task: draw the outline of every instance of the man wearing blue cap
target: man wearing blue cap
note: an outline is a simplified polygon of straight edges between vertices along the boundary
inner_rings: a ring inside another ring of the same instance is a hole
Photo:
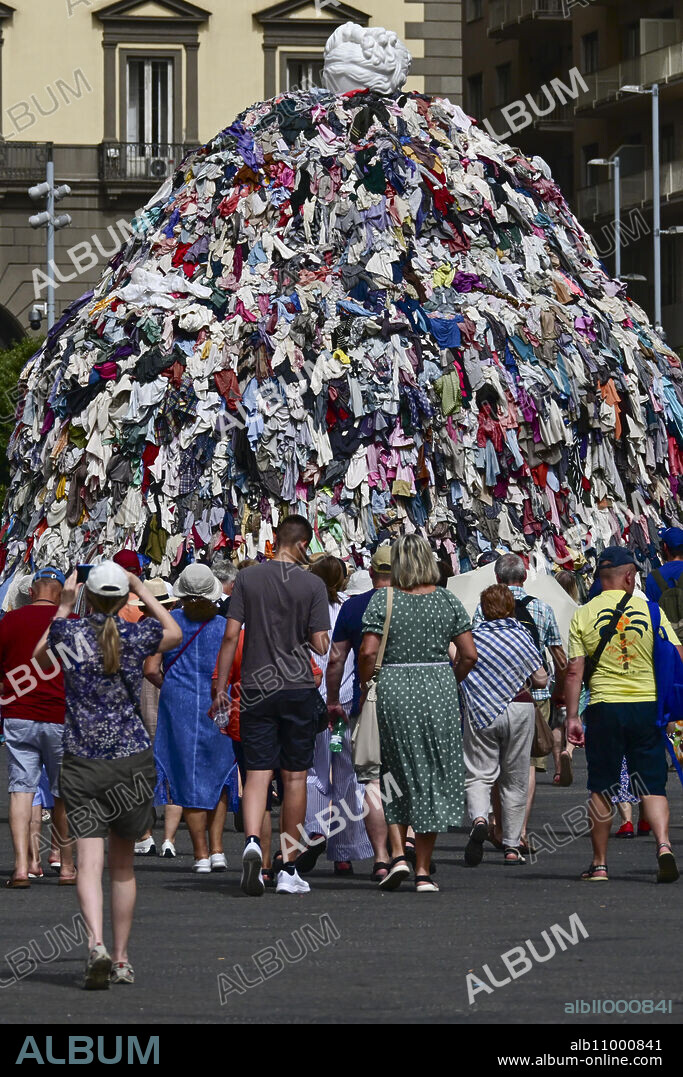
[[[668,836],[669,812],[665,789],[668,768],[664,742],[657,724],[657,690],[653,660],[654,635],[647,600],[633,596],[638,571],[632,552],[622,547],[608,547],[600,555],[597,566],[602,592],[576,611],[571,622],[569,641],[569,663],[565,687],[568,741],[586,749],[593,860],[581,877],[587,881],[607,881],[607,849],[613,810],[610,794],[619,787],[622,760],[625,756],[632,783],[637,776],[644,812],[657,841],[658,883],[675,882],[679,875]],[[583,680],[587,681],[591,701],[585,712],[585,734],[577,712]],[[683,651],[666,615],[661,613],[661,627],[683,658]]]
[[[663,594],[667,591],[675,588],[679,580],[683,575],[683,529],[675,527],[661,529],[660,536],[662,547],[662,551],[665,563],[658,569],[653,570],[647,577],[645,588],[646,595],[650,601],[660,603]],[[678,587],[683,589],[683,579]],[[683,590],[680,598],[683,599]]]
[[[9,820],[15,855],[15,870],[5,884],[7,889],[27,889],[30,885],[30,876],[37,877],[39,869],[30,846],[29,834],[33,800],[45,765],[55,802],[53,820],[61,851],[60,885],[73,885],[75,881],[72,847],[68,840],[67,822],[63,802],[59,796],[59,775],[62,757],[62,742],[65,706],[63,679],[60,664],[44,673],[33,659],[33,650],[53,618],[60,603],[65,577],[59,569],[49,566],[38,570],[34,575],[30,590],[31,604],[10,611],[0,622],[0,674],[2,681],[0,704],[6,741],[9,782]]]

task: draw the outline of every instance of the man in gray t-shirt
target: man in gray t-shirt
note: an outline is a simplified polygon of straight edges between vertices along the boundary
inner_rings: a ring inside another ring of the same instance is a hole
[[[327,594],[323,581],[297,564],[277,559],[245,569],[239,573],[234,586],[228,617],[245,626],[241,671],[241,699],[244,707],[257,700],[277,683],[279,690],[296,690],[315,687],[310,659],[309,640],[312,633],[327,631],[330,626]]]
[[[284,863],[277,882],[277,892],[306,893],[311,887],[298,875],[293,863],[306,813],[306,773],[312,765],[317,723],[317,693],[312,675],[310,649],[322,655],[328,651],[330,622],[326,588],[321,580],[303,569],[313,532],[306,518],[295,515],[286,517],[277,530],[276,554],[272,561],[242,570],[235,583],[219,657],[212,714],[226,701],[226,687],[243,624],[244,634],[241,673],[240,735],[247,771],[243,802],[245,846],[243,857],[242,890],[253,897],[264,893],[260,831],[266,804],[267,793],[274,769],[280,768],[284,789],[280,828]]]

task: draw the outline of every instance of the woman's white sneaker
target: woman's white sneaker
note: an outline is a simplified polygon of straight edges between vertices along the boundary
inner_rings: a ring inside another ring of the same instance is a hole
[[[151,856],[156,855],[156,846],[153,837],[149,837],[141,841],[135,843],[134,850],[134,855],[149,855]]]
[[[227,861],[224,853],[216,853],[210,855],[210,865],[211,871],[222,872],[227,870]]]
[[[162,845],[161,850],[161,856],[165,858],[174,858],[177,856],[176,849],[174,843],[169,840],[165,840]]]
[[[262,851],[260,846],[255,840],[250,840],[245,846],[242,859],[242,867],[241,888],[243,892],[249,896],[262,896],[265,891],[265,886],[262,875]]]
[[[279,872],[277,880],[276,893],[297,894],[310,893],[310,886],[307,881],[301,878],[296,869],[291,874],[284,868]]]
[[[207,858],[202,858],[194,860],[193,871],[196,873],[202,874],[211,872],[210,860]]]

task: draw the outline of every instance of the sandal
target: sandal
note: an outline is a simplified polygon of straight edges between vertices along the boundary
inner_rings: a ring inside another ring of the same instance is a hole
[[[521,854],[518,848],[508,846],[504,846],[504,865],[517,865],[526,863],[525,859]]]
[[[493,828],[489,826],[488,834],[486,840],[495,848],[501,850],[503,849],[503,842],[495,838]]]
[[[402,855],[392,858],[389,865],[389,869],[386,875],[380,880],[378,885],[380,889],[390,891],[395,891],[410,874],[410,870],[406,856]]]
[[[417,892],[438,892],[440,887],[432,880],[430,875],[417,875],[415,878],[415,888]]]
[[[317,837],[317,840],[307,845],[306,849],[297,856],[295,862],[296,869],[300,875],[308,874],[314,869],[318,859],[325,850],[327,845],[327,841],[324,835],[311,835],[312,838]]]
[[[559,785],[561,784],[561,780],[560,773],[556,772],[553,777],[552,781],[554,785]]]
[[[27,877],[30,879],[39,879],[44,877],[44,873],[42,869],[37,873],[29,872]]]
[[[415,841],[411,838],[406,838],[405,845],[405,858],[413,869],[415,869],[416,863]],[[430,863],[430,873],[435,874],[437,870],[437,867],[433,860]]]
[[[606,864],[591,864],[587,870],[582,873],[581,879],[585,881],[608,881],[607,866]],[[600,872],[604,874],[597,875],[597,872]]]
[[[64,876],[60,875],[58,882],[58,886],[73,886],[77,885],[77,868],[74,868],[74,874],[69,876]]]
[[[23,878],[17,879],[13,875],[5,881],[5,889],[25,889],[30,888],[31,884],[28,878],[24,879]]]
[[[374,862],[371,877],[372,882],[378,882],[385,877],[389,869],[389,865],[385,862]]]
[[[130,963],[127,961],[123,962],[114,962],[110,973],[110,981],[112,984],[125,983],[133,984],[135,982],[134,971]]]
[[[573,782],[573,774],[572,761],[571,757],[565,748],[560,755],[560,776],[559,785],[563,787],[570,786]]]
[[[658,848],[657,864],[658,863],[657,883],[668,883],[675,882],[679,877],[679,873],[675,859],[669,843],[659,843]],[[668,852],[659,853],[659,849],[667,849]]]
[[[527,838],[521,838],[519,844],[519,848],[521,853],[525,855],[532,855],[536,854],[537,850],[534,846],[529,845]]]
[[[414,839],[410,838],[405,838],[405,858],[411,867],[415,867],[416,860],[415,843]]]
[[[466,864],[471,867],[478,866],[481,862],[483,858],[483,844],[486,839],[489,832],[487,822],[483,819],[479,821],[474,821],[469,835],[469,839],[464,851],[464,859]]]
[[[348,861],[343,861],[339,862],[334,862],[334,876],[352,876],[354,873],[352,862]]]

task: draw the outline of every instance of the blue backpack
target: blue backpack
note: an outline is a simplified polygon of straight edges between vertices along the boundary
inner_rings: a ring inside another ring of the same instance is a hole
[[[657,689],[658,715],[657,724],[660,728],[673,763],[683,786],[683,772],[677,759],[673,746],[666,733],[666,727],[669,722],[683,720],[683,662],[675,645],[670,642],[660,630],[661,624],[660,608],[656,603],[648,602],[654,637],[653,654],[654,673]]]

